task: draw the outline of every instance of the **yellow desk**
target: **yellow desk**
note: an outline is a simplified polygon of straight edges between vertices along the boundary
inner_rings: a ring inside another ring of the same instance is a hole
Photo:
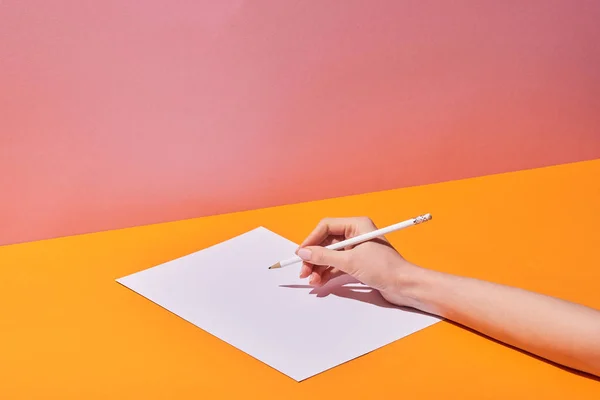
[[[513,398],[600,399],[600,382],[562,369],[445,321],[299,384],[116,283],[117,278],[206,247],[262,225],[299,243],[323,216],[369,215],[381,226],[430,211],[435,218],[429,224],[390,235],[392,242],[408,259],[427,267],[514,285],[600,308],[600,160],[561,166],[240,213],[0,247],[0,399],[116,399],[280,398],[291,399]],[[298,346],[325,345],[326,340],[317,333]]]

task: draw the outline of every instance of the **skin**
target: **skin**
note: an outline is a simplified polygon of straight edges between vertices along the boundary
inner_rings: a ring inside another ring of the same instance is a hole
[[[578,304],[516,288],[470,278],[446,274],[420,267],[407,261],[390,244],[385,238],[380,238],[340,251],[327,250],[323,246],[378,229],[369,218],[341,218],[322,220],[300,246],[297,253],[304,261],[300,273],[300,278],[308,278],[311,285],[322,286],[332,279],[343,274],[348,274],[379,292],[389,302],[396,305],[409,307],[448,319],[500,341],[561,365],[600,377],[600,311]]]

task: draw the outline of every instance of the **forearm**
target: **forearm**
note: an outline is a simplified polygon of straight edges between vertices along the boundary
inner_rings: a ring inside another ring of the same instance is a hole
[[[600,376],[600,311],[551,297],[515,288],[469,278],[459,277],[427,270],[419,270],[410,284],[405,287],[416,308],[446,318],[508,344],[566,366]]]

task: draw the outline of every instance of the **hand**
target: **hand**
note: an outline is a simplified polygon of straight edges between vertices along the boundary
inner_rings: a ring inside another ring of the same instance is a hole
[[[322,286],[332,279],[342,274],[349,274],[364,284],[379,291],[386,300],[397,305],[403,305],[412,306],[413,301],[401,292],[410,280],[406,278],[420,269],[406,261],[392,246],[385,238],[379,238],[342,250],[330,250],[323,247],[343,240],[376,230],[375,224],[368,218],[340,218],[336,219],[323,219],[298,248],[297,255],[304,260],[300,274],[301,278],[309,277],[309,285]]]

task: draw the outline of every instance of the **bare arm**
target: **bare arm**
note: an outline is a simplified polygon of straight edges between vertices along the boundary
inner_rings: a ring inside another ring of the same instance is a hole
[[[512,287],[420,269],[415,269],[407,279],[402,279],[398,290],[403,291],[415,308],[446,318],[508,344],[562,365],[592,374],[600,376],[600,311],[570,302]]]
[[[411,307],[446,318],[500,341],[562,365],[595,375],[600,376],[600,311],[577,304],[516,288],[470,278],[461,277],[421,268],[407,261],[384,239],[364,243],[346,251],[334,251],[321,247],[340,237],[350,237],[377,229],[368,218],[324,219],[306,239],[297,253],[305,262],[300,271],[300,277],[307,278],[312,285],[321,286],[340,274],[349,274],[365,284],[380,291],[384,298],[394,304]]]

